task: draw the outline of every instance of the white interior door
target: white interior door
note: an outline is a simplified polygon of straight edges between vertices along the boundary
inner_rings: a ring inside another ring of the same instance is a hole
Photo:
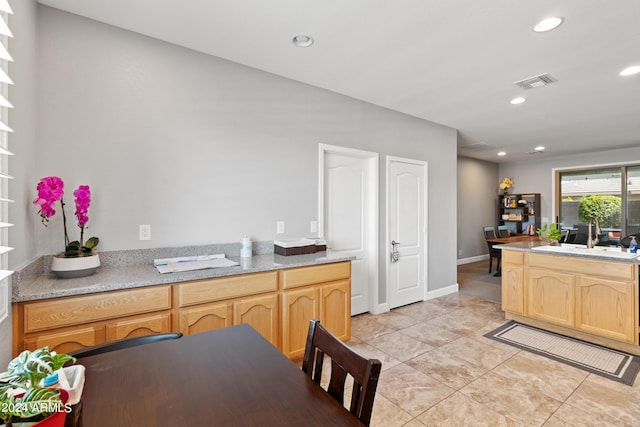
[[[372,297],[377,294],[377,207],[378,203],[377,170],[378,154],[336,147],[321,145],[321,193],[320,231],[327,244],[327,257],[356,257],[352,262],[351,294],[351,315],[369,312],[372,307]]]
[[[426,251],[426,188],[427,166],[425,162],[414,160],[387,157],[387,223],[388,227],[387,240],[388,255],[387,282],[389,309],[415,302],[424,300],[426,293],[425,277]]]

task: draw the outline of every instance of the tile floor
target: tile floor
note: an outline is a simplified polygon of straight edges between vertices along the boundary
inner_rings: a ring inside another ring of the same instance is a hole
[[[376,396],[371,426],[389,427],[400,426],[534,426],[557,427],[582,426],[640,426],[640,381],[636,380],[633,388],[485,338],[483,334],[505,323],[499,303],[473,295],[458,293],[399,308],[381,315],[365,314],[353,317],[351,346],[364,355],[380,359],[383,365]]]

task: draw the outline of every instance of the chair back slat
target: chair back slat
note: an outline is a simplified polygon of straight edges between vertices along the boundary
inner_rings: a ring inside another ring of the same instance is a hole
[[[322,375],[324,354],[331,359],[331,370],[327,393],[344,405],[344,393],[346,380],[348,375],[352,377],[354,382],[351,399],[350,410],[364,424],[369,425],[370,421],[377,384],[381,368],[381,362],[376,359],[368,359],[355,352],[332,334],[317,320],[311,320],[304,355],[302,369],[313,381],[320,384]]]

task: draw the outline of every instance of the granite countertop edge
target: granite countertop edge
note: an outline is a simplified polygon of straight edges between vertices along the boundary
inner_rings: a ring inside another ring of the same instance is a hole
[[[87,277],[67,279],[58,279],[52,272],[46,272],[31,280],[13,284],[12,303],[70,296],[98,293],[102,292],[178,283],[186,281],[199,280],[301,267],[355,260],[352,256],[334,257],[327,257],[326,252],[317,252],[312,254],[284,256],[272,253],[256,255],[249,258],[243,258],[231,256],[226,257],[241,264],[233,267],[214,268],[162,274],[151,264],[125,265],[101,265],[95,274]]]
[[[509,250],[525,252],[530,252],[563,256],[581,258],[594,259],[638,264],[640,261],[638,258],[617,258],[605,255],[599,255],[597,251],[592,254],[566,252],[562,252],[540,249],[533,250],[534,247],[547,246],[547,243],[534,241],[532,242],[517,242],[505,244],[500,244],[494,245],[495,248],[505,250]]]

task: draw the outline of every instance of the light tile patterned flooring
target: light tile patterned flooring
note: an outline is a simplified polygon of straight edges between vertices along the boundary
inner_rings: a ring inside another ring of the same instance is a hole
[[[389,427],[400,426],[543,426],[547,427],[592,426],[640,426],[640,380],[630,387],[483,337],[488,332],[505,323],[499,303],[473,295],[459,293],[402,307],[380,315],[364,314],[352,318],[352,340],[348,343],[363,355],[380,359],[383,365],[375,400],[371,426]]]

